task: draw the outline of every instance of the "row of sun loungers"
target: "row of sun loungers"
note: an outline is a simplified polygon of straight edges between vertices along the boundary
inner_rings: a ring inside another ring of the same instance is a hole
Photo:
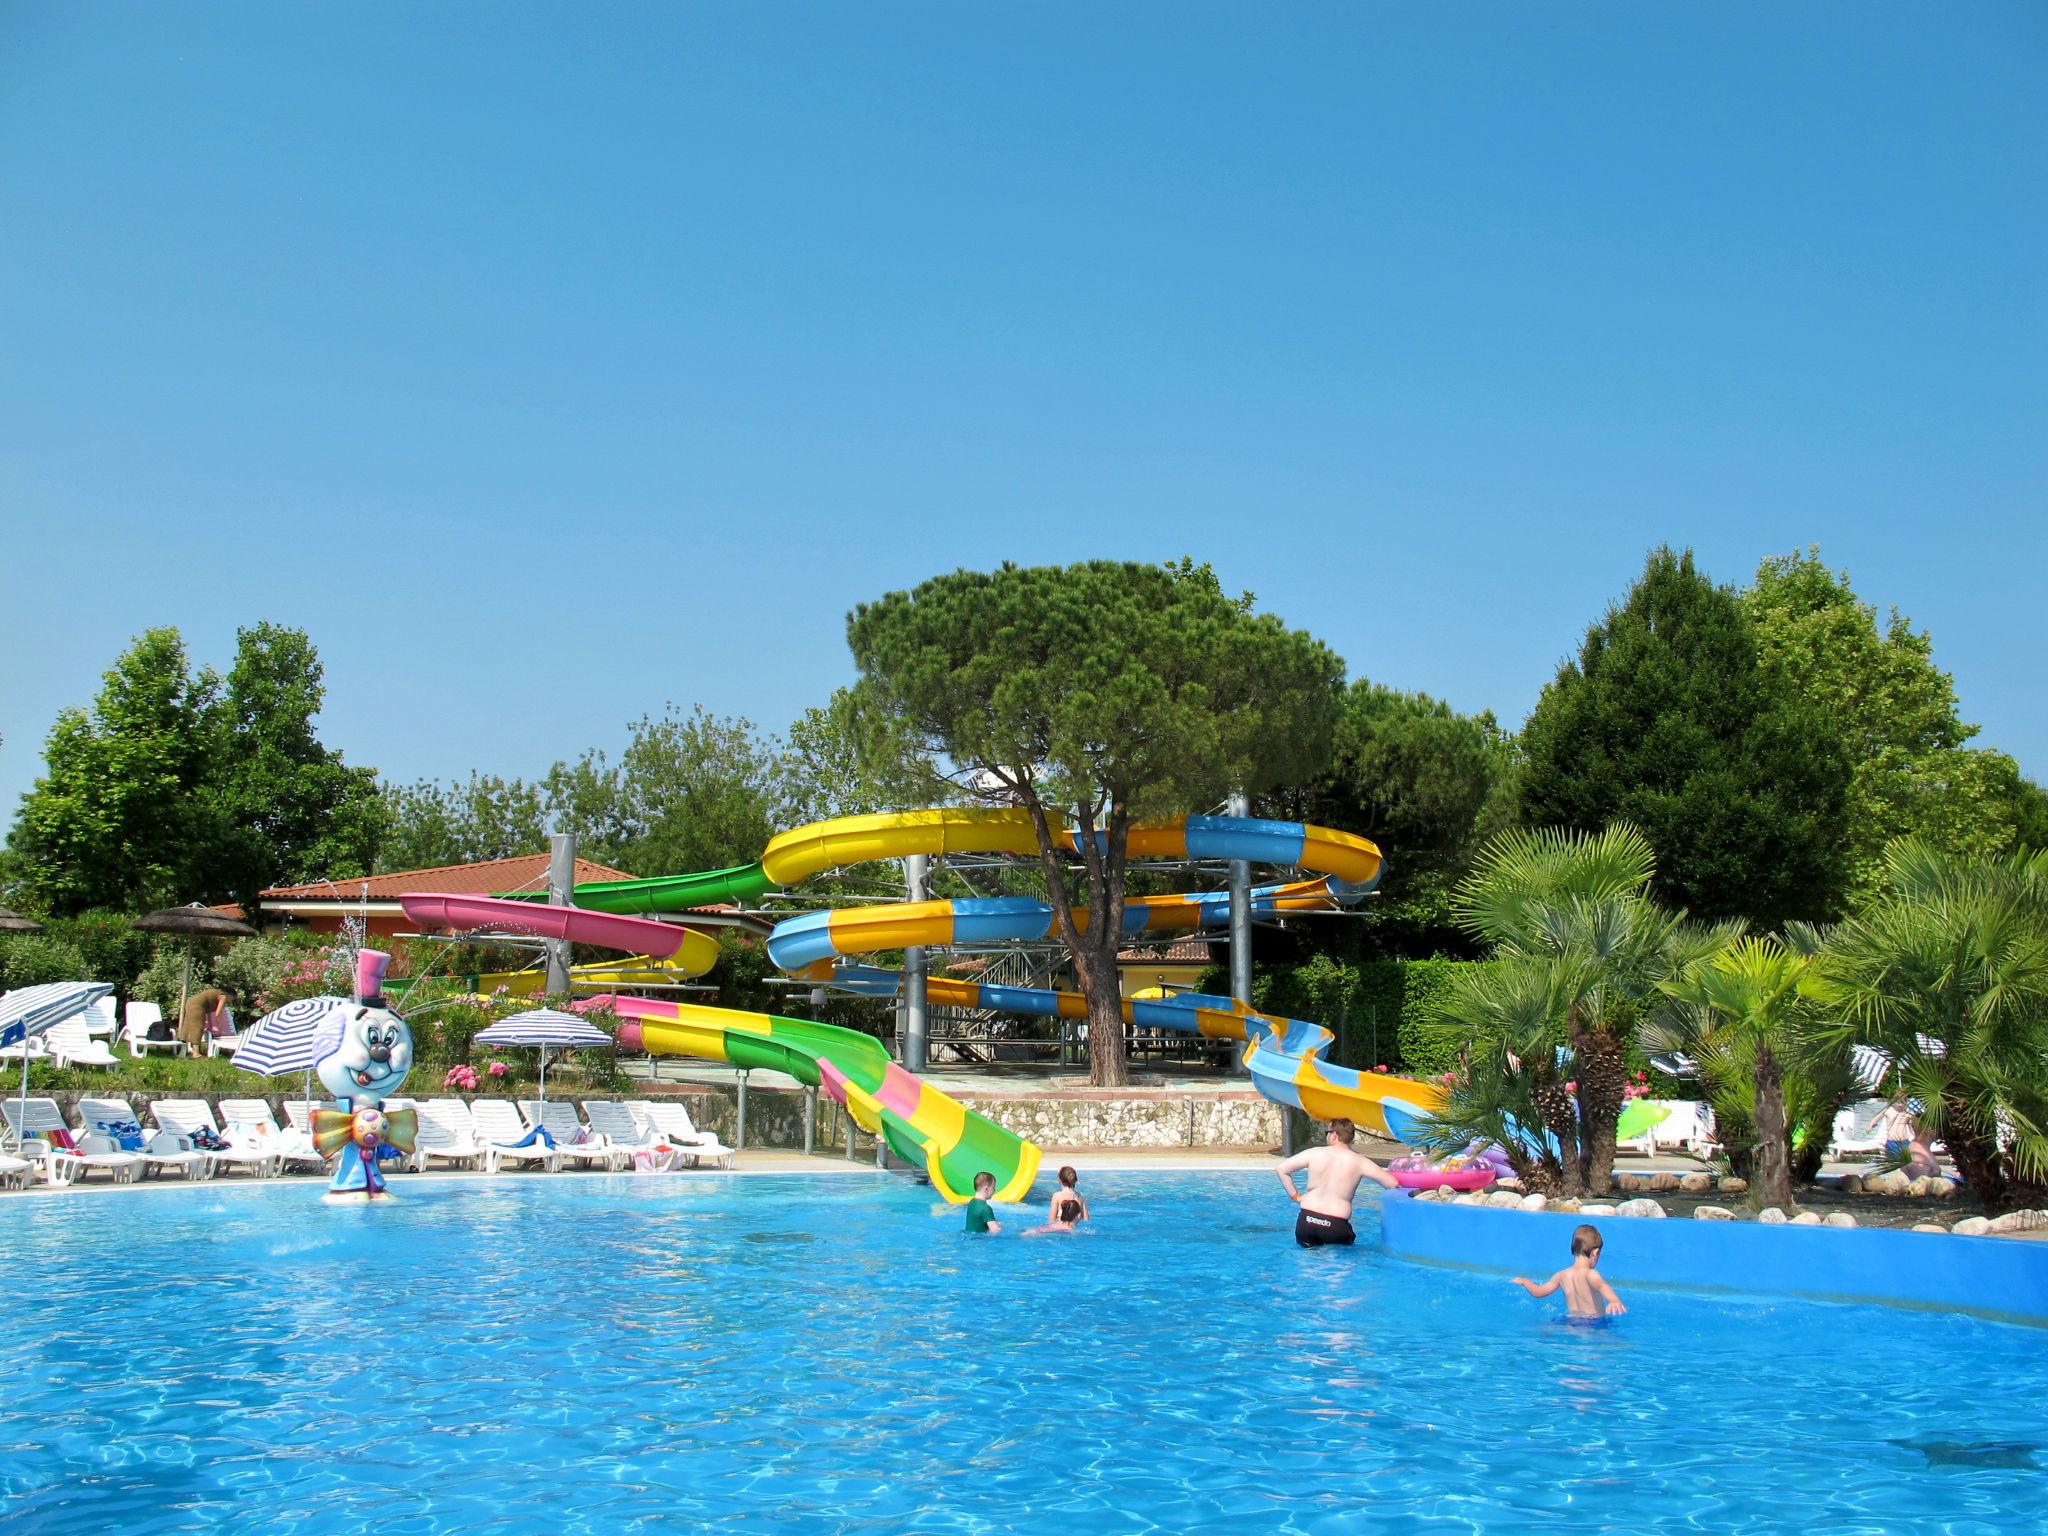
[[[226,1168],[266,1179],[292,1169],[322,1172],[332,1166],[312,1145],[310,1105],[300,1100],[286,1101],[286,1125],[278,1125],[267,1100],[222,1098],[217,1113],[204,1099],[160,1100],[148,1108],[156,1129],[143,1130],[131,1105],[120,1099],[80,1098],[75,1124],[67,1123],[54,1099],[9,1097],[0,1103],[7,1135],[0,1156],[0,1185],[27,1186],[38,1173],[51,1185],[69,1185],[98,1170],[121,1182],[174,1172],[186,1178],[212,1178]],[[571,1103],[448,1098],[392,1101],[386,1108],[412,1107],[419,1117],[416,1147],[398,1166],[420,1172],[438,1164],[497,1172],[508,1165],[557,1170],[566,1165],[654,1171],[712,1163],[729,1168],[733,1151],[693,1126],[686,1108],[677,1102],[590,1100],[583,1107],[587,1122]]]

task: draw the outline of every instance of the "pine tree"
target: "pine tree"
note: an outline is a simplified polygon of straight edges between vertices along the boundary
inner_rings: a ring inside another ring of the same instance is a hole
[[[1692,556],[1656,549],[1625,599],[1589,630],[1576,660],[1563,664],[1524,728],[1519,800],[1522,824],[1594,832],[1618,821],[1640,827],[1656,851],[1656,896],[1701,918],[1745,917],[1770,930],[1790,920],[1828,920],[1840,914],[1846,886],[1848,755],[1835,727],[1805,702],[1784,674],[1763,665],[1755,632],[1732,589],[1716,586],[1696,569]]]

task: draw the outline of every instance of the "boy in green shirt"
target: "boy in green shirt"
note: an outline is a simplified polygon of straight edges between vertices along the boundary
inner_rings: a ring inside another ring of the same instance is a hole
[[[995,1180],[991,1172],[976,1173],[973,1182],[974,1198],[965,1207],[965,1231],[971,1233],[1000,1233],[1001,1229],[989,1200],[995,1189]]]

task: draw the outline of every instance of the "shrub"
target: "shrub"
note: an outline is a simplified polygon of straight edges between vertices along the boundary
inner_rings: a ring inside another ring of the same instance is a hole
[[[133,929],[130,915],[108,909],[94,909],[72,917],[47,920],[50,935],[75,945],[84,957],[85,978],[109,983],[125,994],[130,990],[135,977],[152,957],[153,937]]]
[[[1362,1070],[1384,1066],[1432,1077],[1456,1065],[1456,1051],[1433,1039],[1427,1027],[1434,1001],[1457,966],[1473,963],[1440,957],[1418,960],[1378,959],[1347,961],[1318,953],[1302,963],[1260,966],[1253,977],[1253,1006],[1261,1011],[1321,1024],[1338,1036],[1328,1056],[1339,1064]],[[1227,995],[1229,984],[1227,969],[1212,966],[1197,983],[1201,991]]]
[[[98,979],[90,976],[87,958],[79,946],[53,933],[9,935],[0,946],[0,985],[8,989],[59,981]]]
[[[1429,1027],[1437,1019],[1438,1006],[1457,968],[1475,963],[1435,957],[1403,964],[1403,990],[1399,1032],[1400,1057],[1409,1070],[1423,1076],[1435,1076],[1458,1067],[1458,1048],[1440,1032]]]
[[[258,937],[237,939],[212,966],[213,983],[227,993],[236,1012],[252,1017],[272,1010],[291,998],[284,990],[285,978],[300,963],[303,953],[300,947],[280,938]]]
[[[185,950],[183,941],[166,939],[157,943],[149,962],[136,977],[131,990],[131,996],[156,1003],[175,1025],[181,994],[181,979],[185,974]],[[211,984],[211,958],[196,944],[190,962],[189,990],[198,990]]]

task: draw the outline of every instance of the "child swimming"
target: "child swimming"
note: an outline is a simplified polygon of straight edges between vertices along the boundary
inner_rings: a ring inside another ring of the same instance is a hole
[[[1519,1276],[1512,1282],[1521,1286],[1533,1297],[1544,1298],[1562,1289],[1568,1304],[1568,1319],[1576,1321],[1598,1320],[1604,1314],[1610,1316],[1622,1315],[1627,1311],[1618,1296],[1596,1269],[1604,1241],[1598,1229],[1590,1224],[1582,1224],[1574,1231],[1571,1242],[1574,1265],[1557,1272],[1541,1285]]]

